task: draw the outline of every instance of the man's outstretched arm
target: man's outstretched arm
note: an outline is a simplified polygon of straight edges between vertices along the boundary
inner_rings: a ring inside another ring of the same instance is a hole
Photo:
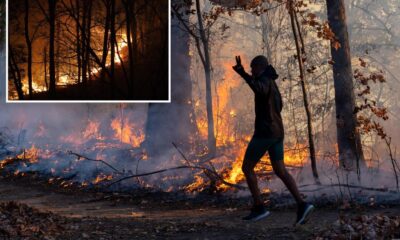
[[[241,63],[241,59],[239,55],[235,57],[236,61],[236,65],[232,67],[248,84],[253,91],[253,92],[258,93],[263,93],[267,94],[269,90],[270,86],[270,81],[257,81],[250,75],[245,71]]]
[[[241,63],[241,59],[240,56],[236,56],[235,58],[236,60],[236,64],[233,68],[242,78],[246,80],[246,82],[248,82],[252,80],[251,74],[250,76],[244,69]]]

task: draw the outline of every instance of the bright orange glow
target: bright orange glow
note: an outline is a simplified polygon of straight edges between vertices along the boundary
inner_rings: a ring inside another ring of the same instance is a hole
[[[137,127],[132,123],[131,123],[127,117],[123,118],[116,118],[111,122],[111,126],[114,131],[115,132],[114,137],[124,143],[130,144],[134,147],[139,147],[142,142],[144,141],[145,137],[143,130],[143,129]]]
[[[86,139],[90,138],[94,138],[99,140],[103,140],[104,139],[99,132],[99,127],[100,123],[96,121],[89,121],[89,122],[86,128],[83,133],[83,137]]]

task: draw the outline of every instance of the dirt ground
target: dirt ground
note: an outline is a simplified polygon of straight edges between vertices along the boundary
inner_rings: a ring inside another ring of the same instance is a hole
[[[295,219],[295,209],[272,209],[269,217],[258,222],[250,222],[244,221],[240,218],[247,214],[248,206],[227,201],[217,204],[199,204],[190,199],[181,199],[176,202],[152,195],[147,196],[138,196],[122,194],[90,193],[63,191],[58,191],[53,188],[22,181],[0,179],[0,203],[8,203],[12,200],[18,204],[27,204],[25,208],[17,207],[17,214],[28,215],[23,220],[17,219],[9,225],[13,228],[17,224],[23,225],[22,229],[24,233],[11,235],[0,225],[0,239],[94,239],[98,240],[119,239],[316,239],[316,233],[330,227],[338,218],[339,214],[351,216],[359,214],[377,214],[400,215],[400,206],[350,209],[343,212],[334,207],[322,207],[316,209],[307,224],[301,227],[294,228],[293,223]],[[35,216],[52,219],[50,224],[55,224],[57,230],[46,232],[47,219],[43,220],[43,230],[38,227],[26,227],[37,223]],[[41,212],[51,212],[51,215],[42,216],[35,213],[36,210],[23,210],[28,206]],[[7,205],[6,209],[15,207]],[[32,219],[33,223],[26,223]]]

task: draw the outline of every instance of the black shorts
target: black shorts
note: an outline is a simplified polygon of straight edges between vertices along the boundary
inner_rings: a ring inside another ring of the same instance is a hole
[[[283,160],[284,156],[283,138],[265,138],[255,137],[253,136],[247,147],[244,159],[247,160],[258,162],[264,155],[267,151],[268,151],[270,158],[271,161],[279,161]]]

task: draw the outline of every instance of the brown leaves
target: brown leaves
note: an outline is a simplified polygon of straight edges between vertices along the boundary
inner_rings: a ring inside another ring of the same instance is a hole
[[[55,239],[55,237],[61,234],[64,229],[63,225],[66,224],[62,218],[52,214],[39,212],[31,208],[26,205],[13,202],[0,204],[0,231],[3,235],[7,235],[10,239],[14,239],[18,237],[29,237],[29,239]]]
[[[360,90],[357,94],[358,97],[361,98],[362,103],[355,107],[354,112],[355,114],[359,113],[363,113],[369,117],[359,115],[357,119],[358,126],[358,131],[363,134],[368,134],[374,132],[383,139],[387,137],[383,127],[379,122],[379,120],[385,121],[389,119],[388,115],[387,108],[382,106],[377,106],[377,102],[368,98],[371,93],[371,88],[370,83],[381,83],[385,82],[385,78],[381,70],[373,72],[369,72],[368,66],[369,67],[368,63],[363,59],[359,58],[360,65],[363,69],[355,69],[353,75]]]
[[[304,18],[302,22],[303,25],[307,25],[315,29],[317,34],[318,38],[327,40],[331,41],[331,46],[337,50],[342,46],[338,40],[332,30],[331,30],[327,21],[324,22],[320,21],[314,13],[308,13],[307,15],[302,17]]]
[[[362,215],[356,216],[352,218],[346,217],[340,217],[339,219],[329,226],[329,228],[317,234],[316,239],[389,239],[393,237],[399,233],[400,220],[400,216],[396,216],[390,217],[386,215],[380,214],[378,215],[369,216],[367,215]]]

